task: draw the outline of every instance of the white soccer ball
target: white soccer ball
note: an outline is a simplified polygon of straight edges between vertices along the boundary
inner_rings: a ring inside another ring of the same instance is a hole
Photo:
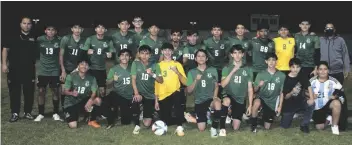
[[[152,126],[152,131],[153,131],[155,135],[162,136],[160,135],[165,135],[167,131],[167,126],[163,121],[159,120],[155,122],[154,123]]]

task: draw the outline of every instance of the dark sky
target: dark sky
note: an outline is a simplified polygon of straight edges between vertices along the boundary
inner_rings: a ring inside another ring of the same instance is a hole
[[[350,9],[342,8],[343,7],[352,8],[352,2],[1,2],[2,30],[6,27],[13,28],[18,28],[19,21],[21,16],[29,16],[33,18],[39,18],[41,24],[47,23],[54,24],[58,27],[65,27],[74,22],[79,22],[88,26],[92,24],[94,20],[98,20],[102,21],[109,27],[116,27],[116,24],[119,19],[127,19],[132,20],[133,16],[142,16],[147,26],[150,23],[157,23],[163,28],[180,28],[187,29],[190,21],[197,20],[199,29],[210,29],[213,24],[219,24],[225,29],[234,29],[236,23],[243,23],[249,27],[250,15],[255,13],[262,14],[276,14],[280,15],[280,23],[288,24],[294,31],[298,31],[298,24],[302,19],[310,20],[313,25],[312,30],[316,32],[321,32],[324,28],[326,22],[333,22],[337,28],[339,32],[343,33],[352,32],[351,26],[352,26],[351,16],[348,16],[347,12],[351,13]]]

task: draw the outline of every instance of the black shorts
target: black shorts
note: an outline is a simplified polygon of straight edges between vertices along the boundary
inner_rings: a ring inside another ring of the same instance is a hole
[[[274,119],[276,115],[276,114],[275,110],[273,110],[263,101],[265,100],[260,99],[262,108],[263,114],[262,118],[264,122],[271,123],[273,123]]]
[[[106,81],[107,77],[106,70],[89,70],[90,74],[95,77],[95,78],[97,82],[98,87],[105,87],[106,85]]]
[[[85,108],[84,107],[87,102],[89,99],[89,97],[86,97],[88,98],[84,99],[79,103],[72,106],[68,107],[64,109],[65,119],[67,122],[68,123],[75,121],[78,121],[79,117],[79,115],[81,112],[85,112]]]
[[[38,78],[37,86],[40,88],[46,88],[47,86],[48,84],[50,88],[59,88],[60,84],[60,77],[58,76],[43,76],[39,75]]]
[[[111,109],[112,106],[117,113],[117,111],[120,107],[121,119],[121,124],[126,125],[131,123],[133,113],[132,110],[132,99],[127,99],[117,94],[116,92],[112,91],[107,96],[103,97],[103,103],[109,107],[107,109]],[[108,113],[108,110],[104,110],[106,111],[103,113]]]
[[[231,115],[232,117],[230,118],[238,120],[240,120],[241,122],[242,118],[242,117],[246,110],[246,104],[241,104],[235,101],[235,99],[234,99],[231,97],[230,96],[231,102],[231,108],[232,112]]]
[[[195,104],[195,111],[196,115],[197,123],[207,122],[207,112],[211,110],[209,109],[210,105],[213,100],[211,99],[209,100],[208,100],[200,104]]]
[[[143,118],[153,118],[153,114],[155,110],[155,99],[147,99],[143,97],[142,104],[143,102]]]
[[[313,113],[313,114],[312,118],[315,124],[324,124],[326,121],[327,116],[330,115],[331,115],[332,112],[330,108],[330,105],[333,100],[329,100],[325,105],[324,107],[318,110],[315,110]]]

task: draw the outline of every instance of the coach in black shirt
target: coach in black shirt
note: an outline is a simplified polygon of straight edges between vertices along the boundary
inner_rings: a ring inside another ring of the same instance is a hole
[[[35,79],[35,69],[36,57],[38,56],[38,52],[35,41],[35,37],[30,33],[32,26],[31,19],[27,17],[22,18],[20,25],[21,31],[13,33],[6,38],[2,52],[2,71],[7,74],[8,85],[10,98],[10,103],[12,116],[9,122],[14,122],[19,119],[19,115],[21,103],[21,98],[22,90],[23,88],[24,100],[24,117],[32,120],[33,118],[31,114],[34,99]]]

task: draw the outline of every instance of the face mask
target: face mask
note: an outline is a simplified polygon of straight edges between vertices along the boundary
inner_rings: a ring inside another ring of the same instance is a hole
[[[327,36],[332,36],[334,34],[334,30],[332,29],[327,29],[326,28],[325,33]]]

